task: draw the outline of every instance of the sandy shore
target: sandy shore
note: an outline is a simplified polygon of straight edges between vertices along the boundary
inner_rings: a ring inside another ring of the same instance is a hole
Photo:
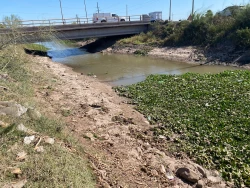
[[[53,114],[59,115],[64,108],[71,112],[69,117],[61,117],[68,125],[67,131],[71,132],[83,147],[90,160],[91,166],[95,170],[100,187],[142,187],[140,188],[151,187],[159,188],[163,187],[182,188],[194,187],[198,186],[197,181],[204,186],[211,187],[228,187],[221,179],[218,173],[214,171],[209,171],[194,163],[183,154],[180,153],[182,159],[177,159],[168,154],[167,147],[168,147],[166,138],[162,137],[154,137],[151,130],[155,125],[150,125],[145,117],[135,110],[133,106],[128,104],[127,99],[119,97],[110,86],[99,82],[97,79],[73,72],[70,68],[58,63],[52,62],[49,58],[41,57],[35,57],[36,66],[34,67],[35,71],[42,71],[49,72],[57,78],[56,86],[50,93],[44,92],[38,92],[36,97],[48,106],[46,110]],[[197,180],[195,184],[188,181],[184,181],[176,175],[177,170],[184,167],[191,171]],[[190,48],[183,52],[180,58],[190,56]],[[155,49],[150,53],[155,53],[160,54],[165,51]]]

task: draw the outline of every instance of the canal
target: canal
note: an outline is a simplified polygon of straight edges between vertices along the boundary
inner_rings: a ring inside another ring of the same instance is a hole
[[[205,74],[203,73],[218,73],[227,70],[235,70],[240,68],[227,66],[209,65],[196,65],[162,59],[158,59],[149,57],[141,56],[137,56],[121,54],[115,54],[89,53],[82,49],[76,48],[69,48],[69,47],[54,43],[47,43],[44,45],[51,49],[48,53],[49,56],[51,56],[53,61],[61,63],[73,68],[72,69],[76,72],[82,73],[88,75],[95,75],[100,81],[109,83],[113,86],[123,85],[127,85],[139,82],[144,80],[148,75],[153,74],[173,74],[178,75],[183,74],[188,72]]]

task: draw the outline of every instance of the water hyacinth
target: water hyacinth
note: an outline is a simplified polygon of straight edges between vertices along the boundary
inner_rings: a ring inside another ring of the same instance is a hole
[[[193,159],[200,164],[212,169],[216,169],[220,171],[224,179],[228,181],[233,181],[237,187],[250,186],[250,99],[250,71],[226,71],[218,74],[206,74],[204,75],[189,73],[180,76],[170,75],[151,75],[143,82],[129,86],[116,88],[122,95],[131,98],[137,106],[136,109],[145,115],[151,123],[160,123],[165,125],[154,129],[156,135],[162,135],[170,137],[174,134],[178,136],[174,143],[171,143],[176,150],[180,150],[185,152]]]

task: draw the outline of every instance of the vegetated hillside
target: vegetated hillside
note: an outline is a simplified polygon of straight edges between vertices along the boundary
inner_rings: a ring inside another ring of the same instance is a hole
[[[249,100],[250,92],[250,71],[228,71],[217,74],[209,74],[201,75],[188,73],[180,76],[170,75],[151,75],[144,81],[140,83],[125,87],[117,88],[122,95],[131,98],[136,105],[137,103],[137,109],[145,115],[151,123],[160,125],[153,130],[156,136],[165,136],[171,146],[166,147],[170,152],[177,155],[181,152],[187,153],[192,159],[208,168],[219,170],[225,180],[234,182],[237,187],[250,187],[250,163],[249,159],[250,155],[250,139],[249,135],[250,131],[250,104]]]
[[[176,23],[169,22],[159,23],[153,23],[150,31],[146,33],[142,33],[134,37],[121,40],[120,43],[127,44],[125,43],[140,44],[146,44],[160,46],[172,46],[191,45],[195,45],[212,46],[227,41],[231,42],[238,47],[245,48],[250,48],[250,6],[248,5],[243,9],[239,11],[235,11],[231,16],[224,16],[220,14],[214,14],[210,9],[204,14],[195,14],[192,22],[187,20]]]

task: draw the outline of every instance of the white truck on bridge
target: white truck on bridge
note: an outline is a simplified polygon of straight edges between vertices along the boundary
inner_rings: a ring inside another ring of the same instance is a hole
[[[157,12],[153,12],[149,13],[150,20],[151,22],[162,21],[162,12],[160,11],[155,11]]]
[[[93,23],[97,23],[112,22],[119,22],[126,21],[126,18],[124,17],[120,17],[116,14],[106,13],[94,13],[93,16]]]

